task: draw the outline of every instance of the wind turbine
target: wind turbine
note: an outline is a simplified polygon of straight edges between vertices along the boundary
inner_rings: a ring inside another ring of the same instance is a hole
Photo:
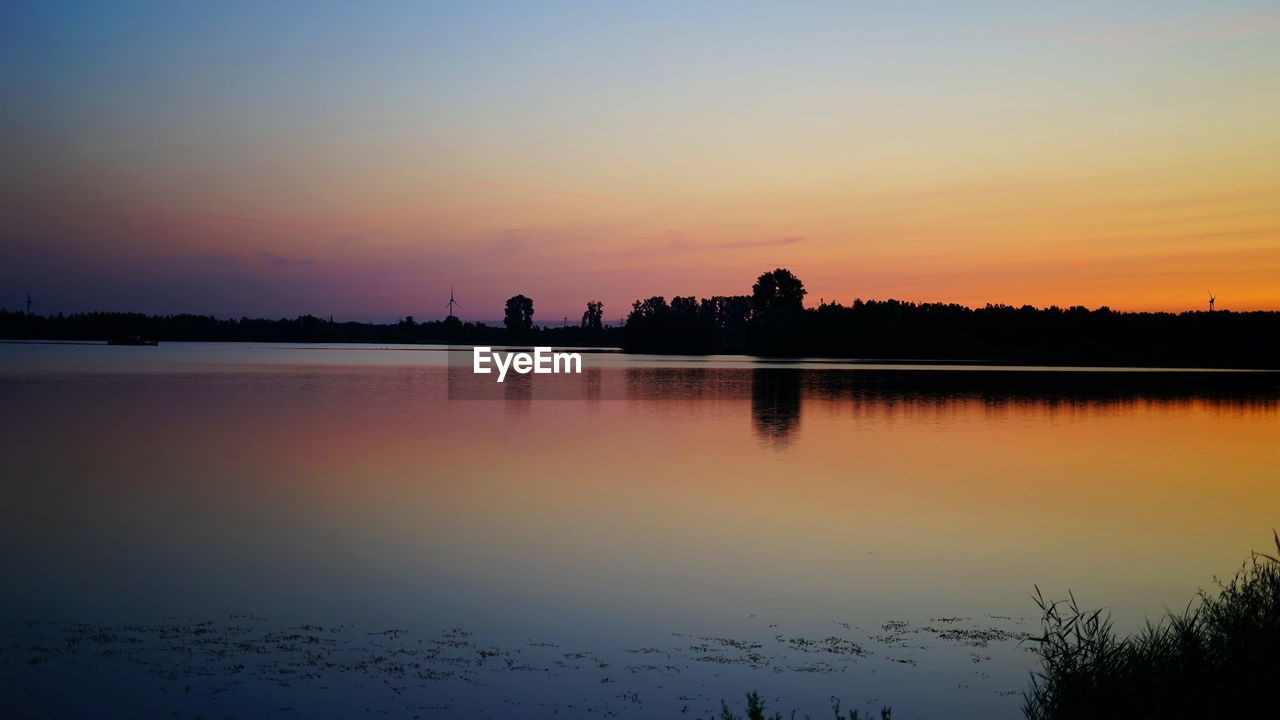
[[[1209,312],[1213,312],[1214,310],[1215,297],[1211,290],[1209,292]]]
[[[454,293],[452,283],[450,289],[450,295],[449,300],[447,306],[449,316],[454,316],[453,308],[456,306],[460,308],[460,304],[456,303],[454,297]]]
[[[29,315],[31,314],[31,302],[32,304],[31,295],[28,289],[26,292],[26,314]]]

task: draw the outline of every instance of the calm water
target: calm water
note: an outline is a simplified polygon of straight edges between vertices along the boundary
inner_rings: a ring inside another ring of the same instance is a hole
[[[830,695],[853,707],[894,706],[894,718],[1015,717],[1033,657],[1018,638],[1037,627],[1031,588],[1112,608],[1119,626],[1130,629],[1232,571],[1280,525],[1280,391],[1272,379],[1100,372],[1045,381],[1046,373],[851,368],[842,364],[585,355],[586,374],[541,388],[526,382],[480,388],[440,350],[173,344],[155,348],[0,344],[0,446],[5,500],[0,506],[4,672],[0,714],[109,717],[198,712],[206,717],[347,716],[368,711],[406,717],[706,717],[752,688],[773,708],[828,716]]]

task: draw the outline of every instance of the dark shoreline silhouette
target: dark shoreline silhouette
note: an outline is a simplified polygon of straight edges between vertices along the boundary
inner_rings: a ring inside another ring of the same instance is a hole
[[[102,341],[133,335],[160,341],[341,343],[417,343],[505,345],[517,340],[521,345],[551,345],[575,347],[619,346],[622,328],[606,327],[591,329],[575,326],[550,328],[536,327],[520,331],[518,339],[506,327],[459,321],[454,317],[439,321],[415,322],[411,316],[394,323],[342,322],[309,315],[274,320],[259,318],[226,319],[192,314],[159,315],[125,312],[93,312],[45,316],[0,310],[0,337],[16,340]]]
[[[0,338],[36,340],[107,340],[131,335],[158,341],[425,343],[465,345],[549,345],[565,347],[620,347],[629,352],[664,354],[736,354],[784,358],[845,358],[876,362],[916,362],[1077,366],[1235,368],[1280,369],[1280,311],[1116,312],[1104,306],[1097,309],[996,305],[974,308],[952,303],[856,300],[850,305],[822,301],[815,307],[804,307],[804,283],[784,268],[760,274],[749,295],[701,297],[654,297],[635,301],[623,327],[602,325],[602,303],[590,301],[580,324],[556,327],[535,325],[533,299],[518,294],[507,301],[503,326],[464,322],[452,315],[440,321],[416,322],[411,315],[395,323],[338,322],[309,315],[288,319],[221,319],[211,316],[97,312],[49,316],[0,310]]]
[[[1104,306],[1098,309],[996,305],[974,308],[951,303],[856,300],[849,306],[821,301],[817,307],[804,308],[804,283],[784,268],[761,274],[748,295],[737,296],[653,298],[635,302],[624,330],[623,347],[629,351],[697,353],[735,352],[760,356],[882,359],[993,364],[1231,368],[1280,368],[1280,312],[1116,312]]]

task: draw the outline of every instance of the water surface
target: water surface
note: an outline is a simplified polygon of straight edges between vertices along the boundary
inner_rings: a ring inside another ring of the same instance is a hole
[[[442,349],[174,344],[153,348],[0,344],[0,445],[5,469],[0,521],[7,712],[22,717],[38,706],[96,716],[126,709],[257,717],[272,713],[344,716],[360,710],[435,717],[710,716],[726,700],[758,688],[774,708],[826,716],[830,695],[853,707],[895,706],[894,717],[1018,717],[1018,696],[1035,659],[1018,638],[1037,628],[1031,588],[1113,608],[1118,626],[1130,629],[1233,570],[1280,525],[1280,423],[1275,382],[1265,378],[1205,380],[1209,374],[1067,372],[1055,380],[1025,368],[925,370],[818,363],[606,355],[584,356],[587,372],[542,391],[528,377],[478,395]]]

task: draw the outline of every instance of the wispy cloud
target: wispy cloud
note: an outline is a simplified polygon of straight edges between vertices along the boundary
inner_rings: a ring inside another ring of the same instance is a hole
[[[513,185],[487,181],[477,181],[476,184],[481,185],[501,188],[523,192],[546,194],[600,202],[615,202],[615,198],[583,194],[547,189]]]
[[[287,229],[300,230],[308,229],[305,226],[252,217],[224,214],[212,216],[221,219],[245,224],[262,225]]]
[[[263,251],[258,254],[270,267],[284,267],[310,265],[315,263],[314,259],[310,258],[291,258],[280,256],[268,251]]]
[[[803,242],[805,238],[798,236],[787,236],[779,238],[749,241],[734,241],[708,244],[701,246],[706,249],[735,249],[744,248],[767,247],[790,245]]]
[[[208,253],[202,254],[194,254],[180,255],[164,258],[164,262],[197,266],[214,267],[234,267],[242,264],[242,258],[227,254]]]
[[[691,239],[686,232],[675,231],[669,231],[666,235],[670,240],[658,249],[662,252],[688,252],[718,250],[728,250],[783,246],[804,242],[805,238],[798,236],[788,236],[768,239],[713,242],[703,242]]]

